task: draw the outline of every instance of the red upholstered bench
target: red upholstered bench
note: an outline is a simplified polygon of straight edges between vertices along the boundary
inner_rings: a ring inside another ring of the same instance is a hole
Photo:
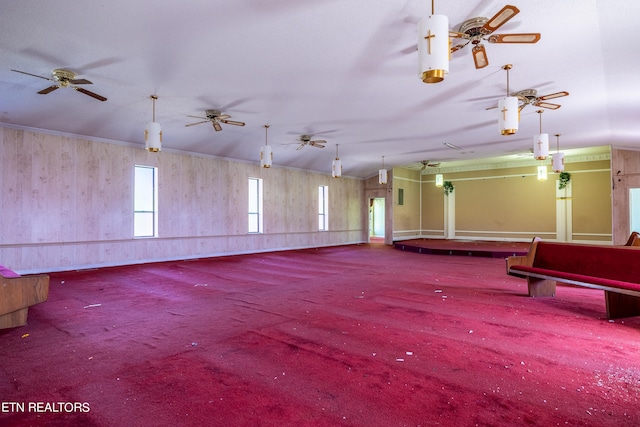
[[[610,319],[640,315],[640,246],[605,246],[568,243],[546,242],[534,237],[528,255],[507,257],[507,274],[527,279],[529,297],[555,296],[557,282],[603,290],[605,295],[607,315]]]
[[[26,324],[28,311],[29,306],[46,301],[48,297],[49,283],[49,276],[44,274],[21,276],[0,264],[0,329],[21,326]]]

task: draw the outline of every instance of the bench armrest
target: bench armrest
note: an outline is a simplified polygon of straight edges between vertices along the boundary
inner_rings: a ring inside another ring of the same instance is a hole
[[[640,235],[639,233],[634,231],[630,235],[627,241],[624,246],[640,246]]]
[[[8,278],[0,276],[0,315],[2,315],[46,301],[48,297],[49,283],[49,276],[45,274],[30,275],[13,278]]]
[[[533,237],[532,241],[527,255],[519,256],[511,256],[506,258],[506,271],[509,275],[510,268],[515,265],[521,265],[532,266],[536,251],[538,242],[542,239],[538,237]]]

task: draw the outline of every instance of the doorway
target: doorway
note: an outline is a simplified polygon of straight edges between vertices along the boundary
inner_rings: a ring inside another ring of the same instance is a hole
[[[640,232],[640,188],[629,188],[629,208],[630,232],[637,231],[635,232]]]
[[[386,207],[384,198],[370,198],[369,217],[369,242],[379,242],[384,243],[385,235],[385,211]]]

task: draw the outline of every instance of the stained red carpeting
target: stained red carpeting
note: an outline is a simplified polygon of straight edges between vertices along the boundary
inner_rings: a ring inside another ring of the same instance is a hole
[[[514,425],[629,426],[640,425],[640,318],[606,321],[603,292],[560,286],[557,298],[527,298],[525,281],[506,275],[503,259],[426,255],[400,251],[384,245],[361,245],[142,265],[52,274],[49,302],[30,308],[28,326],[0,332],[1,425],[168,426],[186,425],[201,426],[510,426]]]

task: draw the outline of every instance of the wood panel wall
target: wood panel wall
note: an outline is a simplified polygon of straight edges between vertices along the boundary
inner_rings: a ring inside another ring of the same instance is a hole
[[[612,161],[610,183],[612,191],[612,210],[613,226],[614,244],[624,244],[630,233],[630,221],[629,188],[640,188],[640,151],[612,148]]]
[[[346,177],[336,179],[327,174],[275,167],[264,169],[257,164],[171,152],[150,153],[138,146],[121,145],[0,126],[0,263],[22,273],[46,272],[90,267],[320,246],[359,243],[366,237],[363,180]],[[159,167],[159,225],[157,238],[133,239],[133,173],[135,164]],[[264,189],[264,234],[247,234],[248,177],[262,178]],[[318,189],[320,185],[329,185],[329,231],[318,232]]]

